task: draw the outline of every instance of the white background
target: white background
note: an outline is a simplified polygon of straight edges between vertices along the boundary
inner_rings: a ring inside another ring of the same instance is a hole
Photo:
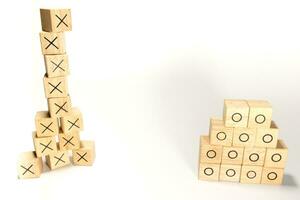
[[[152,0],[66,1],[59,0],[37,1],[11,1],[0,2],[1,36],[0,50],[1,86],[1,154],[0,177],[1,189],[0,198],[45,199],[129,199],[162,199],[265,199],[298,199],[300,194],[299,156],[300,72],[300,20],[299,4],[294,1],[259,0],[249,1]],[[34,129],[34,116],[36,111],[48,109],[44,95],[42,79],[45,72],[40,47],[38,34],[41,29],[39,15],[39,7],[66,7],[72,9],[74,31],[66,34],[67,48],[71,65],[71,75],[69,79],[69,88],[73,104],[81,108],[85,122],[85,131],[80,135],[85,139],[95,139],[97,158],[93,167],[70,167],[42,174],[41,179],[27,180],[18,180],[16,173],[16,160],[19,152],[33,150],[31,133]],[[281,186],[244,185],[240,184],[203,182],[197,180],[198,140],[200,134],[207,134],[210,116],[222,116],[223,98],[268,99],[274,107],[274,119],[280,127],[280,137],[285,140],[289,147],[289,159],[286,171],[285,184]]]

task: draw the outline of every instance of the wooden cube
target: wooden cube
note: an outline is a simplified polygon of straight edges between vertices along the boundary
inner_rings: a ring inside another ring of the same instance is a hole
[[[57,118],[51,118],[48,112],[46,111],[41,111],[36,113],[35,120],[36,129],[37,137],[47,137],[56,135],[58,132],[59,127]]]
[[[224,103],[224,116],[225,126],[228,127],[247,127],[248,123],[249,107],[247,101],[243,100],[225,100]]]
[[[285,168],[287,160],[288,154],[288,149],[286,145],[284,144],[283,140],[278,140],[277,147],[275,148],[267,148],[266,153],[265,163],[264,165],[265,167],[276,168]]]
[[[254,184],[259,184],[261,183],[262,171],[262,167],[260,166],[253,166],[243,165],[241,171],[241,177],[240,181],[241,183]]]
[[[65,38],[63,33],[55,33],[41,32],[40,35],[40,39],[42,51],[43,56],[44,55],[51,55],[64,54],[66,53],[65,42]]]
[[[233,131],[233,128],[229,127],[225,127],[224,124],[223,120],[219,119],[212,118],[210,121],[210,143],[214,145],[232,146]]]
[[[80,149],[74,150],[72,151],[73,156],[72,154],[73,163],[76,165],[89,166],[93,165],[93,163],[95,159],[95,143],[92,141],[81,141],[80,145]]]
[[[49,98],[48,101],[48,105],[51,117],[57,117],[57,118],[65,116],[69,114],[71,110],[71,101],[69,96],[65,97],[53,98]]]
[[[62,151],[60,150],[55,153],[56,154],[48,155],[46,157],[46,163],[51,170],[63,167],[69,165],[70,165],[70,160],[69,156],[68,151]]]
[[[243,165],[248,165],[263,166],[264,164],[266,150],[265,148],[253,147],[245,147],[244,152]]]
[[[238,182],[240,181],[241,167],[241,165],[235,165],[221,164],[220,171],[220,181]]]
[[[42,30],[48,32],[59,32],[70,31],[72,30],[72,26],[71,11],[70,9],[40,9],[41,21],[42,26]]]
[[[37,138],[36,136],[36,132],[33,132],[33,141],[37,157],[41,157],[43,156],[55,154],[57,151],[57,149],[56,140],[54,136],[50,137]]]
[[[272,108],[271,104],[267,101],[255,100],[249,100],[248,102],[247,100],[249,107],[249,114],[248,127],[257,128],[268,128],[271,126],[272,116]]]
[[[217,181],[219,180],[220,166],[220,164],[214,164],[200,163],[199,168],[198,176],[199,180]]]
[[[273,120],[270,128],[258,128],[257,131],[257,135],[256,139],[255,146],[260,147],[264,147],[275,148],[277,144],[279,130],[277,126]]]
[[[209,141],[209,137],[207,136],[201,136],[200,139],[200,162],[203,163],[208,163],[219,164],[221,163],[222,153],[222,146],[219,146],[211,145]]]
[[[233,131],[233,146],[247,147],[251,147],[254,146],[256,139],[256,129],[254,128],[245,128],[235,127]]]
[[[68,56],[65,54],[61,54],[63,55],[46,55],[45,54],[44,59],[47,75],[47,77],[51,77],[49,78],[56,77],[61,77],[69,75],[69,63]]]
[[[68,92],[67,79],[66,77],[57,77],[49,78],[45,76],[44,79],[44,86],[45,94],[46,98],[51,98],[66,97],[68,96]]]
[[[243,161],[244,148],[242,147],[223,147],[222,162],[222,164],[230,164],[241,165]]]
[[[59,149],[62,150],[70,150],[79,149],[80,147],[80,137],[78,132],[74,132],[66,134],[64,133],[60,133],[59,136]]]
[[[276,168],[268,168],[264,167],[263,169],[261,183],[263,184],[267,184],[278,185],[282,184],[284,175],[284,169]]]
[[[67,133],[78,132],[82,130],[83,130],[83,120],[82,115],[79,109],[77,108],[72,108],[69,114],[70,115],[63,116],[61,119],[61,126],[64,133]]]
[[[41,174],[43,169],[42,158],[36,157],[36,156],[35,152],[29,151],[31,152],[25,152],[20,154],[19,156],[18,163],[18,168],[17,166],[18,172],[18,178],[22,179],[31,178],[35,178],[40,177]]]

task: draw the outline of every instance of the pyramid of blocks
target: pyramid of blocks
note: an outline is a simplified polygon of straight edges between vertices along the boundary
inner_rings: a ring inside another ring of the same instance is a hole
[[[272,184],[277,185],[283,183],[284,169],[286,165],[288,150],[283,140],[278,139],[279,130],[272,118],[272,107],[269,102],[260,100],[225,100],[223,118],[210,118],[209,136],[200,136],[199,171],[199,179],[210,181],[224,181],[237,182],[251,184]]]
[[[93,141],[80,141],[80,133],[83,129],[83,122],[82,115],[79,109],[72,106],[67,84],[67,77],[69,74],[69,66],[68,57],[66,53],[64,32],[72,30],[71,9],[40,9],[42,30],[40,36],[41,48],[45,63],[46,73],[43,79],[45,94],[48,104],[48,110],[37,112],[35,118],[35,124],[36,130],[32,133],[34,147],[35,151],[24,152],[19,156],[18,165],[18,178],[31,178],[40,177],[44,167],[44,161],[51,171],[71,164],[78,165],[89,166],[93,164],[95,157],[95,145]]]

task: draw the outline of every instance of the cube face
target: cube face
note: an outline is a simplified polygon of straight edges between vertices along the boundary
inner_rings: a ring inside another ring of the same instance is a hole
[[[79,109],[77,108],[72,108],[71,112],[67,115],[61,118],[61,126],[64,133],[67,133],[78,132],[82,130],[83,130],[83,120],[82,115]]]
[[[59,133],[59,149],[62,150],[70,150],[79,149],[80,147],[80,137],[78,132],[72,132],[74,133],[65,134],[61,133],[60,135]]]
[[[49,78],[45,76],[44,79],[44,84],[45,94],[46,98],[52,98],[67,97],[68,95],[67,78],[65,77],[59,77]]]
[[[198,175],[199,180],[217,181],[219,180],[220,166],[220,164],[212,164],[200,163]]]
[[[48,112],[46,111],[41,111],[36,113],[35,120],[36,129],[37,137],[46,137],[53,136],[57,134],[58,134],[59,125],[58,124],[58,120],[55,118],[51,118]]]
[[[264,147],[275,148],[277,144],[279,129],[278,129],[276,124],[272,120],[271,127],[269,128],[258,128],[257,131],[257,135],[256,139],[255,146],[262,147]]]
[[[234,127],[233,140],[233,146],[245,147],[249,147],[254,146],[256,138],[256,129],[254,128],[242,128],[236,127],[235,129]]]
[[[65,54],[61,54],[63,55],[46,55],[45,54],[44,59],[47,75],[47,77],[51,77],[49,78],[56,77],[61,77],[69,75],[69,63],[68,56]]]
[[[265,165],[264,165],[265,167],[274,168],[285,168],[287,160],[288,154],[288,150],[286,146],[282,140],[278,140],[278,143],[276,148],[267,148],[266,152]]]
[[[233,165],[221,164],[220,173],[220,179],[221,181],[238,182],[240,181],[241,167],[241,165]]]
[[[210,143],[214,145],[232,146],[233,131],[233,128],[229,127],[225,127],[224,124],[223,120],[217,119],[211,119],[210,122]]]
[[[40,10],[42,26],[42,30],[48,32],[58,32],[71,31],[72,29],[72,25],[71,10],[69,9],[42,9]]]
[[[66,166],[70,164],[70,159],[68,153],[68,151],[57,151],[55,154],[49,155],[46,156],[46,163],[51,170],[59,168]]]
[[[222,159],[222,164],[230,164],[241,165],[243,161],[244,148],[242,147],[225,147],[223,148]]]
[[[261,181],[262,184],[269,184],[278,185],[282,184],[283,180],[284,173],[284,169],[274,168],[268,168],[264,167],[263,169]]]
[[[249,147],[245,147],[244,152],[243,165],[248,165],[263,166],[264,164],[266,149],[264,148]]]
[[[241,177],[240,181],[241,183],[254,184],[260,184],[261,181],[262,171],[263,168],[260,166],[251,166],[243,165],[241,171]]]
[[[209,142],[209,137],[207,136],[201,136],[200,141],[200,162],[203,163],[208,163],[219,164],[221,163],[222,155],[222,146],[218,146],[210,145]]]
[[[53,137],[49,137],[37,138],[36,136],[36,132],[34,132],[33,135],[33,139],[35,150],[37,157],[41,157],[43,156],[55,154],[57,152],[57,148],[56,141],[54,135]]]
[[[89,166],[93,165],[93,164],[95,157],[95,146],[93,141],[81,141],[80,148],[81,149],[73,150],[72,153],[72,157],[74,165]]]
[[[272,107],[270,103],[266,101],[250,100],[248,103],[250,109],[249,114],[248,127],[257,128],[268,128],[271,126],[272,116]]]
[[[51,55],[64,54],[66,53],[65,44],[65,38],[63,33],[53,33],[41,32],[40,35],[40,39],[42,51],[43,55]]]
[[[31,178],[36,178],[40,177],[41,174],[43,169],[42,160],[42,158],[37,158],[34,152],[25,152],[19,155],[18,168],[18,178],[22,179]]]
[[[57,117],[57,118],[65,116],[69,114],[71,110],[71,101],[69,96],[67,97],[53,98],[49,98],[48,101],[48,105],[51,117]]]
[[[224,103],[224,116],[225,126],[228,127],[247,127],[248,123],[249,107],[246,101],[242,100],[225,100]]]

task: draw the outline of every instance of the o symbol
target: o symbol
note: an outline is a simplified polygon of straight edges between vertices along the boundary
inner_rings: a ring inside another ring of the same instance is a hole
[[[273,154],[271,158],[271,159],[273,162],[277,162],[281,161],[282,157],[280,154],[276,153],[277,154]]]
[[[209,152],[208,150],[206,154],[208,158],[212,159],[216,157],[216,152],[213,150],[209,150]]]
[[[232,116],[232,121],[236,122],[240,122],[242,119],[242,115],[239,113],[234,113]]]
[[[232,150],[228,152],[228,156],[230,159],[234,159],[237,158],[238,154],[237,151],[233,150]]]
[[[263,124],[266,120],[266,117],[264,115],[260,114],[255,117],[255,122],[259,124]]]
[[[271,180],[276,180],[277,178],[277,174],[274,172],[270,172],[267,176],[268,179]]]
[[[226,175],[229,177],[232,177],[236,175],[236,174],[235,170],[231,169],[229,169],[226,171]]]
[[[247,177],[250,179],[254,179],[256,176],[256,172],[254,171],[248,171],[247,173]]]
[[[239,136],[239,140],[242,142],[247,142],[250,138],[250,137],[247,133],[243,133]]]
[[[218,140],[222,141],[226,139],[226,133],[224,132],[220,132],[216,134],[218,135],[216,136]]]
[[[250,153],[249,159],[250,161],[255,162],[259,160],[259,155],[256,153],[252,153],[251,155]]]
[[[263,136],[263,142],[267,143],[271,143],[273,140],[273,136],[271,134],[267,134]]]
[[[211,168],[205,168],[204,170],[204,174],[208,176],[211,176],[214,172],[215,171]]]

